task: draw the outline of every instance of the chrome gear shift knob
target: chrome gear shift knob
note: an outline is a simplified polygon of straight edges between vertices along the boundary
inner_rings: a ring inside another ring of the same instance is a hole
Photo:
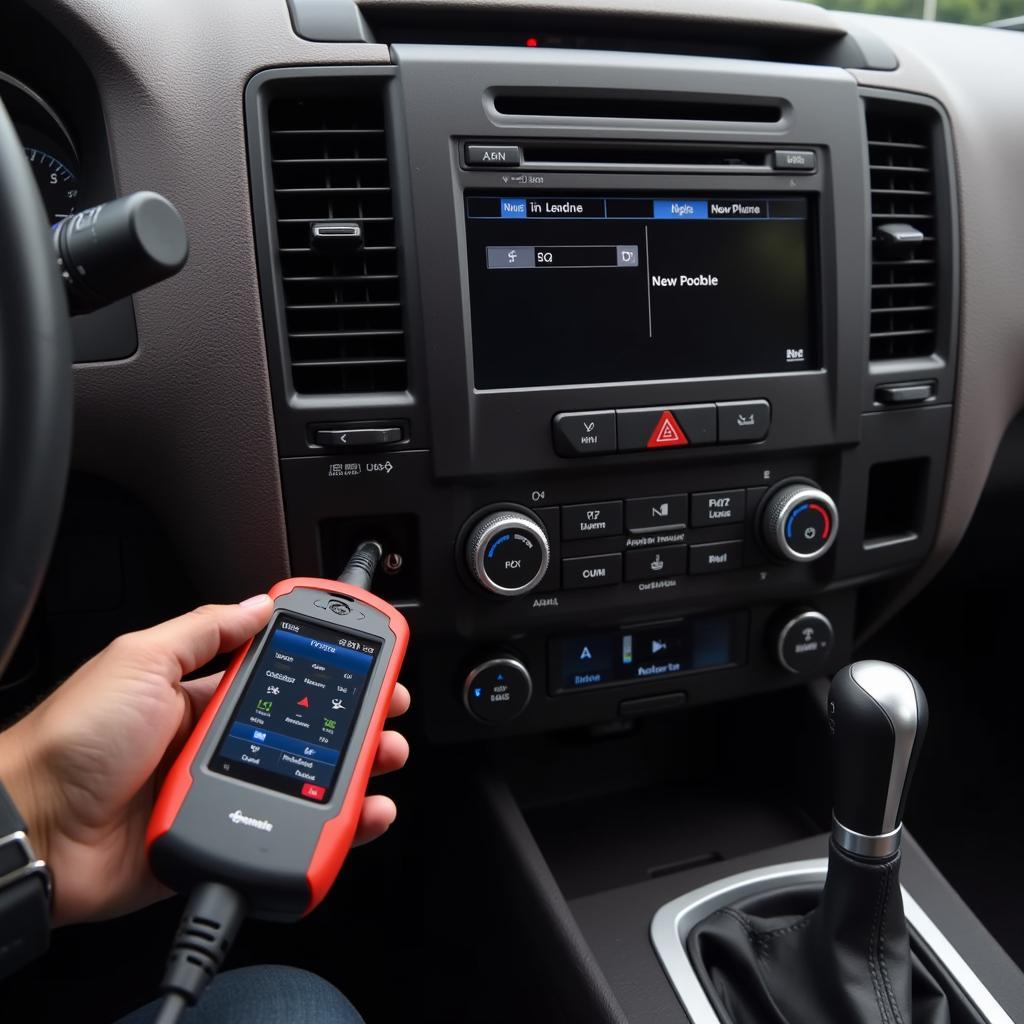
[[[840,670],[833,678],[828,697],[828,726],[832,751],[833,781],[833,839],[839,847],[856,857],[881,860],[892,856],[899,850],[903,815],[909,786],[927,726],[928,706],[922,688],[910,674],[895,665],[879,661],[858,661]]]

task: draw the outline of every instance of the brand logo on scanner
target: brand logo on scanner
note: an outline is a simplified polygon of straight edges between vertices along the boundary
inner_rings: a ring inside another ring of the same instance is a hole
[[[238,825],[242,825],[263,831],[268,832],[272,831],[274,826],[270,821],[256,818],[245,815],[239,808],[228,815],[228,819],[234,824]]]

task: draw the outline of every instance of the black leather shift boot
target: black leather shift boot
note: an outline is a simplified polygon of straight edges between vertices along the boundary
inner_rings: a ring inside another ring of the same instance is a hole
[[[857,860],[830,843],[828,879],[819,899],[805,888],[765,894],[716,912],[696,927],[689,936],[688,952],[724,1024],[951,1024],[980,1020],[964,998],[954,999],[951,1012],[949,979],[940,971],[941,981],[911,951],[899,884],[899,856],[880,864]]]

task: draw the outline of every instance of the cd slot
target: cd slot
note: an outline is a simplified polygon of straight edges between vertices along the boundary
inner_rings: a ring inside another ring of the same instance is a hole
[[[698,171],[711,168],[718,172],[738,171],[745,173],[770,171],[771,149],[758,147],[685,146],[653,143],[621,144],[574,142],[530,142],[523,145],[523,166],[538,169],[568,169],[589,170],[613,168],[617,170]]]
[[[784,115],[781,100],[740,97],[728,100],[712,96],[698,95],[668,98],[637,93],[632,95],[599,91],[583,91],[570,93],[552,92],[535,92],[496,93],[491,100],[498,114],[522,117],[602,119],[606,120],[665,120],[707,123],[712,122],[778,124]]]

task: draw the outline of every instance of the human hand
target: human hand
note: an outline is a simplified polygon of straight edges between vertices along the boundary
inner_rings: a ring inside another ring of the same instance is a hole
[[[144,835],[161,780],[217,688],[222,674],[182,681],[217,655],[238,648],[268,622],[274,603],[264,594],[238,605],[209,605],[151,628],[119,637],[75,673],[36,709],[0,736],[0,778],[27,822],[34,851],[49,865],[54,881],[53,917],[56,924],[118,916],[169,895],[149,871]],[[394,802],[384,795],[367,796],[354,842],[363,844],[385,833],[397,814]],[[375,761],[374,775],[403,767],[410,749],[400,732],[384,731]],[[408,689],[398,684],[389,711],[389,718],[403,714],[411,703]]]

